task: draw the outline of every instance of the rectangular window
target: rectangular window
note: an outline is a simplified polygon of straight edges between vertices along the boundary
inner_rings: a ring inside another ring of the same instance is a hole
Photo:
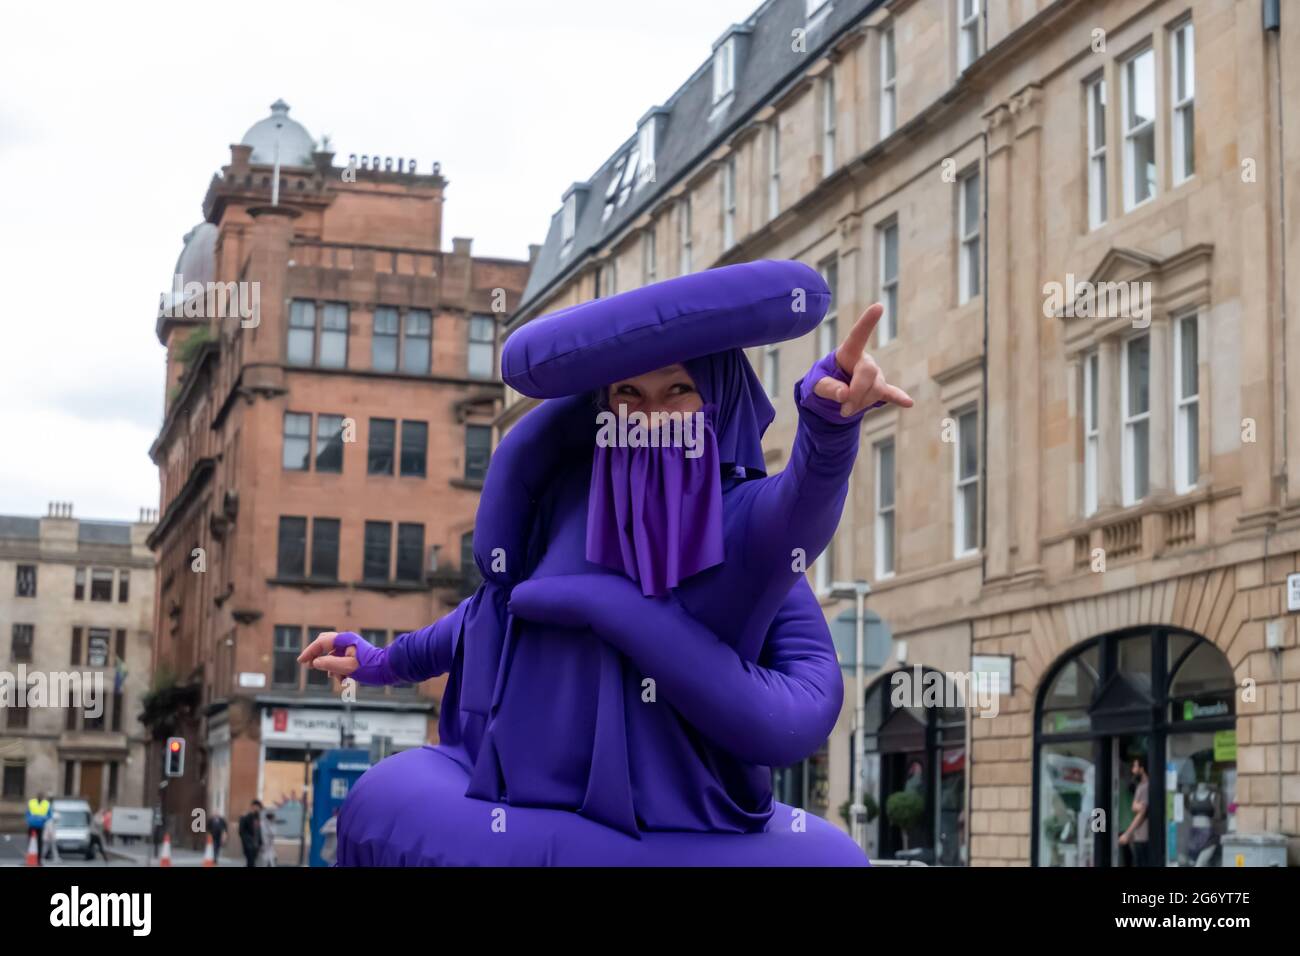
[[[75,572],[74,583],[74,600],[83,600],[85,596],[86,572],[86,568],[77,568]]]
[[[779,121],[775,119],[769,124],[768,141],[769,145],[768,162],[769,168],[768,191],[768,212],[769,218],[774,218],[780,213],[780,134]]]
[[[467,356],[467,372],[471,378],[493,378],[495,371],[495,321],[490,315],[472,315],[469,321],[469,340]]]
[[[692,269],[692,225],[691,204],[689,196],[682,199],[678,204],[679,252],[680,257],[679,266],[679,274],[689,274]]]
[[[954,527],[954,554],[958,557],[975,552],[979,546],[979,457],[978,414],[974,408],[957,415],[957,438],[955,450]]]
[[[722,203],[723,213],[723,249],[728,249],[736,242],[735,229],[736,203],[736,173],[735,156],[730,156],[724,165],[722,181],[723,191]]]
[[[114,658],[115,662],[121,661],[124,665],[126,661],[126,631],[122,629],[115,630],[114,641]]]
[[[394,471],[394,464],[396,421],[389,419],[380,419],[372,418],[369,425],[367,474],[372,475],[392,475]]]
[[[839,344],[837,332],[838,324],[837,310],[838,302],[838,257],[833,257],[823,262],[819,269],[830,291],[831,297],[825,317],[817,329],[818,340],[817,349],[819,357],[835,350]]]
[[[340,524],[339,519],[329,518],[312,518],[311,566],[311,574],[313,578],[333,581],[338,579]]]
[[[119,603],[126,603],[129,599],[129,571],[125,570],[120,570],[118,578],[118,599]]]
[[[431,367],[432,318],[430,312],[423,310],[412,310],[406,314],[402,347],[402,372],[409,374],[429,374]]]
[[[973,170],[959,179],[959,225],[960,241],[959,264],[959,304],[963,304],[980,294],[981,259],[980,224],[981,199],[980,194],[980,176],[978,170]]]
[[[817,594],[828,594],[832,589],[835,569],[834,554],[835,543],[833,537],[817,560],[814,566],[814,588]]]
[[[27,565],[19,564],[16,569],[15,595],[19,597],[37,597],[37,567],[33,565]]]
[[[108,665],[111,634],[108,629],[91,628],[88,632],[87,639],[87,667],[99,669],[104,668]]]
[[[401,441],[400,472],[401,476],[425,477],[428,439],[428,427],[426,422],[403,420],[401,428]]]
[[[1123,424],[1123,492],[1125,505],[1135,504],[1147,496],[1149,483],[1149,420],[1150,408],[1149,379],[1150,343],[1149,336],[1144,335],[1127,340],[1123,350],[1122,372]]]
[[[879,227],[878,234],[880,254],[879,267],[879,276],[880,300],[885,309],[877,330],[879,344],[884,345],[894,340],[898,334],[897,322],[899,286],[899,232],[897,222],[891,221]]]
[[[763,351],[763,383],[769,397],[776,398],[780,388],[780,360],[779,345],[766,345]]]
[[[892,438],[878,443],[875,447],[876,480],[875,493],[875,578],[891,577],[895,570],[895,477],[895,445]]]
[[[321,414],[317,419],[316,448],[316,471],[328,473],[341,473],[343,465],[343,416]]]
[[[287,349],[287,360],[289,364],[307,366],[313,364],[315,357],[316,309],[315,302],[303,300],[292,300],[290,308],[290,316]]]
[[[734,88],[734,39],[730,37],[714,50],[713,61],[713,102],[716,103],[731,94]]]
[[[393,372],[397,370],[397,364],[399,333],[399,318],[397,309],[390,307],[376,307],[374,314],[374,319],[372,339],[372,368],[377,371],[386,372]]]
[[[326,672],[313,668],[307,668],[306,673],[306,687],[311,688],[323,688],[328,689],[330,685],[330,677]],[[335,629],[331,626],[314,625],[307,628],[307,639],[308,643],[313,641],[321,634]]]
[[[1155,138],[1155,83],[1154,50],[1147,49],[1128,60],[1121,66],[1123,102],[1122,107],[1124,135],[1124,191],[1125,209],[1129,210],[1152,198],[1157,190]]]
[[[976,61],[981,52],[980,11],[980,0],[956,0],[958,13],[958,71],[963,71]]]
[[[345,368],[347,364],[347,351],[349,320],[349,310],[346,303],[326,302],[323,308],[319,361],[320,366],[328,368]]]
[[[1099,355],[1094,351],[1086,356],[1083,363],[1083,417],[1084,439],[1084,516],[1094,515],[1098,507],[1099,408],[1098,391]]]
[[[302,628],[295,626],[280,625],[275,627],[274,635],[272,687],[297,689],[299,682],[299,666],[296,660],[302,651]]]
[[[6,728],[12,730],[28,728],[28,715],[29,711],[27,706],[18,706],[15,702],[10,702],[3,709],[6,716]]]
[[[1175,324],[1175,357],[1174,384],[1175,406],[1175,476],[1177,493],[1185,493],[1195,489],[1199,475],[1199,388],[1198,317],[1194,314],[1178,318]]]
[[[90,600],[95,601],[111,602],[113,593],[114,573],[112,569],[93,569],[91,575],[91,587]]]
[[[34,643],[34,624],[14,623],[12,627],[10,660],[14,663],[31,663]]]
[[[657,281],[657,260],[656,237],[653,227],[643,231],[642,246],[643,284],[650,284]]]
[[[423,524],[400,523],[398,527],[396,566],[396,576],[398,581],[420,582],[423,576],[424,528]]]
[[[897,120],[896,79],[896,69],[894,39],[894,31],[891,27],[881,32],[880,54],[881,70],[880,113],[879,121],[880,138],[884,139],[894,131]]]
[[[27,796],[25,774],[26,767],[25,763],[13,762],[5,762],[3,769],[3,781],[0,787],[0,795],[7,799],[20,800]],[[64,792],[71,792],[70,787]]]
[[[1088,85],[1086,92],[1087,111],[1088,169],[1088,200],[1090,228],[1096,228],[1106,222],[1107,214],[1106,137],[1106,88],[1104,79],[1098,79]]]
[[[283,458],[282,462],[284,470],[308,470],[311,456],[311,414],[286,412],[284,418],[283,449]]]
[[[827,73],[822,83],[822,128],[823,132],[822,155],[823,164],[822,173],[824,177],[829,176],[836,166],[836,124],[837,114],[835,84],[833,74]]]
[[[305,577],[307,520],[303,517],[280,517],[279,522],[279,531],[277,561],[277,577],[289,579],[300,579]]]
[[[1180,183],[1193,175],[1195,170],[1194,147],[1195,117],[1194,35],[1193,24],[1189,21],[1176,28],[1172,36],[1172,129],[1173,137],[1172,154],[1174,165],[1174,184]]]
[[[473,593],[482,581],[482,576],[475,561],[473,543],[473,530],[462,533],[460,545],[460,566],[463,590],[465,594]]]
[[[72,630],[72,635],[70,664],[74,667],[79,667],[83,665],[82,648],[82,628],[75,626]]]
[[[364,538],[363,581],[389,581],[391,557],[391,542],[392,530],[391,523],[368,521],[365,523]]]
[[[465,480],[480,481],[485,478],[490,460],[491,442],[491,426],[466,424],[465,441]]]

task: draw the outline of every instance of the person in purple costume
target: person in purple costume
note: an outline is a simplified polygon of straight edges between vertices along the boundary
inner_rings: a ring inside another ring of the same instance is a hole
[[[794,390],[800,423],[790,461],[779,474],[767,476],[760,438],[775,414],[741,349],[801,335],[817,326],[830,294],[817,272],[799,262],[759,261],[674,279],[535,319],[508,338],[502,360],[506,384],[544,401],[505,435],[491,461],[475,526],[475,560],[485,581],[474,594],[443,619],[377,650],[352,632],[322,634],[299,658],[313,667],[367,684],[411,683],[448,673],[439,724],[440,743],[395,755],[372,768],[355,784],[338,817],[338,865],[867,865],[859,848],[831,823],[773,800],[770,768],[803,760],[826,739],[840,709],[844,688],[825,620],[802,571],[825,548],[839,520],[864,412],[884,403],[912,406],[863,351],[883,308],[869,307],[838,349],[817,362]],[[662,412],[703,425],[668,447],[609,441],[608,423],[615,413]]]

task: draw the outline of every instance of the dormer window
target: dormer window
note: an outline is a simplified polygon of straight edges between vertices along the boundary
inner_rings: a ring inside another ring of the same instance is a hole
[[[655,120],[651,119],[641,125],[638,131],[638,139],[636,149],[640,156],[638,173],[636,181],[636,188],[640,188],[643,184],[654,180],[655,138]]]
[[[713,63],[713,102],[716,104],[733,93],[735,81],[735,42],[734,37],[729,37],[720,44],[714,52]]]
[[[562,214],[562,240],[565,245],[572,243],[576,230],[576,195],[571,194],[565,199]]]
[[[602,222],[607,221],[616,207],[620,207],[625,204],[636,182],[640,159],[639,146],[634,145],[631,150],[616,161],[605,194],[602,215]]]

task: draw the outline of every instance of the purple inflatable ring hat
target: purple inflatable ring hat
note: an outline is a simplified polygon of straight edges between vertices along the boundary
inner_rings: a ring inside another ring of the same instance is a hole
[[[798,260],[758,260],[681,276],[556,311],[522,325],[507,338],[502,351],[502,378],[506,384],[528,397],[547,399],[583,393],[673,364],[724,351],[765,345],[800,337],[818,326],[830,305],[831,291],[817,270]]]

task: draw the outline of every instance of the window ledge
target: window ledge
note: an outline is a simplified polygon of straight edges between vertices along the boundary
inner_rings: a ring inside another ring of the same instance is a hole
[[[431,586],[423,582],[394,580],[386,581],[360,581],[352,582],[352,586],[359,589],[388,592],[409,591],[431,591]]]
[[[269,577],[267,583],[274,586],[295,587],[306,589],[328,589],[345,587],[345,583],[336,579],[310,578]]]
[[[484,479],[477,479],[455,478],[450,480],[449,484],[453,487],[465,489],[481,491],[484,486]]]

